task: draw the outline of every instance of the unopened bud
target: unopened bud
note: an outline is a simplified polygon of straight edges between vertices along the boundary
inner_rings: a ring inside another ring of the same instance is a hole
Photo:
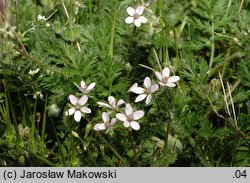
[[[79,138],[79,136],[77,132],[73,131],[72,130],[72,135],[77,138]]]

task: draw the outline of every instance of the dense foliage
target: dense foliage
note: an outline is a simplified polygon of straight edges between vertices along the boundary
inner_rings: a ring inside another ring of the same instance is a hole
[[[0,0],[0,166],[7,166],[211,166],[250,166],[250,36],[250,0],[195,0],[191,1],[179,0],[78,0]],[[140,6],[144,8],[143,14],[130,15],[135,21],[128,24],[127,8],[131,7],[135,9]],[[121,102],[119,108],[112,108],[111,96]],[[116,121],[115,126],[102,126],[108,122],[107,115]],[[146,17],[147,23],[143,18],[140,27],[135,22],[140,15]],[[170,72],[165,79],[160,77],[164,68]],[[136,114],[128,116],[130,104]],[[147,98],[139,102],[138,93]],[[150,90],[151,82],[156,91]],[[126,124],[122,119],[134,122]],[[85,91],[84,85],[92,87]],[[138,87],[145,87],[140,93]],[[170,82],[171,77],[176,79]]]

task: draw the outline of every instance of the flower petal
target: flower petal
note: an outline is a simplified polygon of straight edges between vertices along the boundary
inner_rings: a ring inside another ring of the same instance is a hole
[[[78,103],[78,99],[73,95],[69,95],[69,99],[71,103],[71,104],[76,105]]]
[[[128,90],[128,92],[131,92],[133,89],[138,87],[138,83],[134,83]]]
[[[97,103],[99,106],[100,107],[105,107],[111,109],[112,109],[112,108],[109,104],[101,102],[97,102]]]
[[[94,82],[92,83],[87,87],[87,91],[89,91],[93,89],[95,87],[96,83]]]
[[[156,77],[161,81],[162,81],[162,77],[161,73],[157,71],[158,72],[155,72]]]
[[[135,111],[133,114],[134,121],[135,120],[137,120],[143,117],[144,115],[144,111],[140,110],[139,111]]]
[[[116,118],[112,118],[110,123],[112,126],[116,123],[117,119]]]
[[[107,126],[103,123],[99,123],[95,125],[94,128],[95,131],[99,131],[107,129]]]
[[[146,104],[149,104],[152,98],[152,96],[153,95],[149,94],[146,99]]]
[[[133,110],[130,104],[128,104],[130,103],[126,104],[125,108],[125,112],[127,116],[129,116],[133,114]]]
[[[105,112],[102,113],[102,118],[105,123],[109,122],[109,117],[107,113]]]
[[[121,99],[120,99],[117,104],[117,107],[122,106],[120,105],[125,104],[125,101]]]
[[[166,84],[165,83],[160,81],[159,84],[162,86],[166,86]]]
[[[136,27],[140,27],[141,25],[141,21],[139,19],[135,19],[134,22],[134,23]]]
[[[126,115],[121,113],[117,113],[116,116],[117,119],[124,122],[125,121],[127,121],[127,116]]]
[[[85,105],[88,100],[88,96],[87,95],[83,95],[78,101],[78,104],[81,106]]]
[[[79,122],[81,119],[81,112],[79,110],[76,110],[75,114],[74,112],[74,118],[76,122]]]
[[[86,114],[91,113],[91,109],[87,107],[81,107],[81,111],[84,113],[88,113]]]
[[[173,87],[177,86],[176,85],[175,83],[166,83],[165,85],[172,88]]]
[[[170,69],[167,67],[166,66],[162,72],[162,76],[163,78],[167,77],[167,79],[170,75]]]
[[[135,12],[135,9],[131,7],[128,7],[127,10],[128,15],[133,16],[134,16]]]
[[[147,97],[147,94],[140,94],[139,97],[138,95],[135,101],[135,102],[139,102],[143,100]]]
[[[83,81],[81,81],[80,86],[81,84],[81,88],[85,88],[86,87],[86,83]]]
[[[123,124],[125,128],[128,128],[130,126],[130,122],[126,121],[124,121]]]
[[[151,86],[151,81],[149,77],[146,77],[144,80],[144,85],[148,90]]]
[[[134,121],[132,121],[131,123],[130,121],[130,126],[135,130],[139,130],[140,128],[140,126],[138,122]]]
[[[65,113],[67,116],[70,115],[74,114],[76,110],[76,109],[72,107],[73,108],[71,108],[67,111]]]
[[[158,90],[159,86],[157,84],[153,84],[155,85],[152,85],[150,89],[150,93],[153,93]]]
[[[141,17],[138,17],[138,21],[139,19],[141,23],[147,23],[147,18],[143,16],[139,16]]]
[[[134,87],[130,89],[130,91],[135,93],[138,94],[143,94],[144,92],[144,88],[140,87]]]
[[[129,24],[133,23],[134,22],[134,18],[132,17],[127,17],[125,20],[126,23]]]
[[[171,83],[175,82],[181,79],[180,78],[179,76],[172,76],[168,78],[168,82]]]
[[[144,7],[142,6],[138,6],[135,11],[135,13],[138,13],[136,14],[141,15],[143,13],[144,9]]]
[[[108,99],[109,103],[112,107],[116,107],[116,101],[114,97],[113,96],[109,96]]]

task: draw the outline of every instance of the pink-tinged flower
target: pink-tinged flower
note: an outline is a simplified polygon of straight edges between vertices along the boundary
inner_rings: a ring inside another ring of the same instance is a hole
[[[137,120],[141,119],[144,115],[144,111],[140,110],[133,112],[133,110],[130,104],[126,104],[125,110],[125,114],[121,113],[117,113],[116,116],[117,119],[123,122],[124,127],[126,127],[127,128],[131,126],[133,130],[138,130],[140,129],[140,125],[139,124],[136,120]]]
[[[177,85],[174,83],[180,80],[180,77],[178,76],[171,76],[170,78],[170,69],[167,67],[165,67],[162,72],[163,73],[158,72],[155,72],[156,77],[159,79],[159,84],[163,86],[174,87]]]
[[[125,104],[125,101],[121,99],[117,102],[116,103],[116,99],[112,96],[109,96],[108,99],[109,104],[102,102],[97,102],[97,104],[101,107],[110,108],[108,109],[116,110],[123,104]]]
[[[143,6],[139,6],[135,9],[131,7],[129,7],[127,8],[127,12],[129,16],[129,17],[126,18],[125,21],[127,24],[130,24],[134,22],[134,23],[136,27],[140,27],[142,23],[147,23],[147,18],[146,18],[143,16],[141,16],[144,10],[144,7]]]
[[[158,90],[159,86],[156,84],[152,84],[151,79],[148,77],[147,76],[144,80],[144,88],[140,87],[139,88],[137,83],[136,83],[132,85],[132,87],[128,90],[137,94],[139,94],[136,99],[135,102],[139,102],[145,99],[146,97],[146,104],[150,103],[150,102],[152,98],[152,93],[156,92]]]
[[[112,118],[110,122],[110,120],[108,114],[105,112],[102,113],[102,118],[104,123],[99,123],[94,126],[94,130],[99,131],[108,129],[107,130],[106,132],[107,134],[110,129],[111,131],[113,127],[116,122],[117,119],[116,118]]]
[[[82,113],[91,113],[91,109],[87,108],[89,107],[84,106],[86,103],[88,99],[88,96],[86,95],[84,95],[79,99],[73,95],[69,95],[69,99],[71,104],[71,108],[67,111],[66,112],[65,114],[68,116],[69,115],[73,115],[74,113],[74,118],[76,122],[79,122],[81,119]]]
[[[87,94],[92,90],[93,90],[96,84],[95,82],[92,83],[88,85],[83,81],[82,80],[79,87],[75,82],[75,84],[83,94]]]

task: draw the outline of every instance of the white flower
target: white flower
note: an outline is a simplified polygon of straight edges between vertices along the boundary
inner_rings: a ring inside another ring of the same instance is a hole
[[[116,103],[116,99],[112,96],[109,96],[108,99],[109,104],[102,102],[97,102],[97,104],[101,107],[110,108],[108,109],[116,110],[123,104],[125,104],[125,101],[121,99]]]
[[[144,7],[143,6],[139,6],[135,9],[131,7],[128,7],[127,10],[128,15],[131,15],[125,19],[125,22],[128,24],[130,24],[134,22],[134,23],[136,27],[140,27],[141,25],[141,23],[147,23],[147,18],[146,18],[143,16],[141,16],[144,10]]]
[[[130,104],[126,104],[125,110],[125,114],[121,113],[117,113],[116,116],[117,119],[123,122],[124,127],[128,128],[130,125],[134,130],[138,130],[140,129],[140,125],[139,124],[136,120],[137,120],[143,117],[144,115],[144,111],[140,110],[133,112],[133,110]]]
[[[84,95],[79,99],[73,95],[69,95],[69,99],[72,105],[72,106],[68,111],[67,110],[65,114],[68,116],[69,115],[73,115],[74,113],[74,118],[76,122],[79,122],[81,119],[82,113],[91,113],[91,109],[88,109],[90,108],[84,106],[86,103],[88,99],[88,96],[86,95]]]
[[[163,73],[157,72],[155,72],[156,77],[158,78],[160,82],[158,83],[163,86],[174,87],[176,86],[175,82],[176,82],[181,79],[180,78],[179,76],[171,76],[170,78],[170,69],[167,67],[165,67],[162,72]]]
[[[139,102],[145,99],[146,97],[146,104],[150,103],[150,102],[152,98],[152,93],[153,93],[158,90],[159,86],[157,84],[153,84],[153,86],[149,77],[146,77],[144,80],[144,86],[145,88],[140,87],[139,88],[137,83],[133,84],[131,88],[128,90],[137,94],[139,94],[136,99],[135,102]]]
[[[82,80],[79,87],[77,84],[75,84],[83,94],[87,94],[88,93],[92,90],[93,90],[94,86],[95,88],[96,83],[94,82],[88,85],[83,81]]]
[[[99,123],[94,126],[94,130],[98,131],[105,130],[107,129],[106,133],[113,128],[114,124],[115,124],[117,119],[116,118],[112,118],[110,122],[110,120],[108,114],[105,112],[102,113],[102,118],[104,123]]]
[[[34,70],[30,70],[29,73],[29,74],[33,76],[37,73],[38,73],[40,69],[38,68]]]
[[[45,21],[48,20],[44,17],[46,16],[38,15],[37,20],[40,21]]]
[[[43,95],[41,91],[36,91],[33,96],[34,100],[35,98],[36,100],[38,95],[41,100],[43,97]]]

